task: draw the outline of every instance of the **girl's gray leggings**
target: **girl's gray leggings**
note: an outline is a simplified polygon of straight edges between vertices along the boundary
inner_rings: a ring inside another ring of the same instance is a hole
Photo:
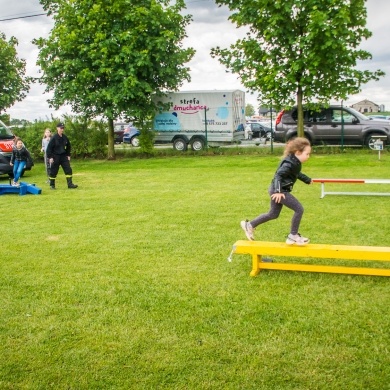
[[[303,215],[304,209],[302,205],[292,194],[288,192],[284,192],[285,198],[281,200],[281,203],[277,203],[271,199],[270,202],[270,208],[268,212],[260,215],[251,221],[250,220],[251,227],[255,228],[259,225],[271,220],[278,218],[283,207],[283,205],[293,210],[294,212],[291,223],[290,233],[294,235],[298,233],[301,220]],[[271,190],[268,194],[272,195]]]

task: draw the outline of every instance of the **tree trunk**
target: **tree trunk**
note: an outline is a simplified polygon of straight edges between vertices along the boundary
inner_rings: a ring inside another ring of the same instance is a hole
[[[114,122],[112,118],[109,118],[108,121],[108,140],[107,155],[107,159],[110,160],[115,160],[116,158],[115,154],[114,141]]]
[[[303,97],[302,88],[299,84],[297,94],[297,104],[298,116],[297,133],[299,137],[304,137],[304,128],[303,107],[302,103]]]

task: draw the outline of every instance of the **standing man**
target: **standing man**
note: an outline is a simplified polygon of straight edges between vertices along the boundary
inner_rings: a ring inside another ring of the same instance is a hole
[[[247,123],[244,131],[245,139],[248,140],[252,139],[252,134],[253,134],[252,132],[250,123]]]
[[[54,190],[56,177],[60,166],[61,166],[65,174],[67,180],[68,188],[73,189],[79,186],[72,183],[72,170],[70,165],[70,161],[71,145],[68,138],[64,133],[64,123],[58,123],[56,127],[57,129],[57,133],[51,139],[47,147],[46,152],[47,158],[49,162],[50,169],[49,170],[50,188]]]

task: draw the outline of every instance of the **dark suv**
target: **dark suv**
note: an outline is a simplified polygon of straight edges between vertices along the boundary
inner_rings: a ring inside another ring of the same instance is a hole
[[[123,141],[123,136],[125,128],[129,125],[126,123],[114,123],[114,143],[122,143]]]
[[[313,144],[323,143],[328,144],[340,145],[342,142],[347,145],[366,145],[375,150],[375,144],[379,135],[384,144],[390,144],[390,122],[371,120],[366,116],[349,107],[337,106],[332,105],[327,108],[320,109],[319,111],[304,109],[304,135]],[[291,110],[281,111],[277,116],[274,134],[275,141],[286,142],[291,138],[297,136],[297,108],[295,107]]]
[[[251,138],[264,138],[271,139],[272,134],[272,130],[270,126],[268,126],[263,123],[254,122],[250,122],[245,126],[250,126],[251,130]]]

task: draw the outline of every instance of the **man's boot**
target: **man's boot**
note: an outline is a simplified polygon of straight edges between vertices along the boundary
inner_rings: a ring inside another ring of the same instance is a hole
[[[69,189],[73,189],[78,187],[78,185],[72,183],[72,177],[68,177],[67,180],[68,187]]]
[[[51,179],[50,177],[50,189],[55,190],[55,179]]]

